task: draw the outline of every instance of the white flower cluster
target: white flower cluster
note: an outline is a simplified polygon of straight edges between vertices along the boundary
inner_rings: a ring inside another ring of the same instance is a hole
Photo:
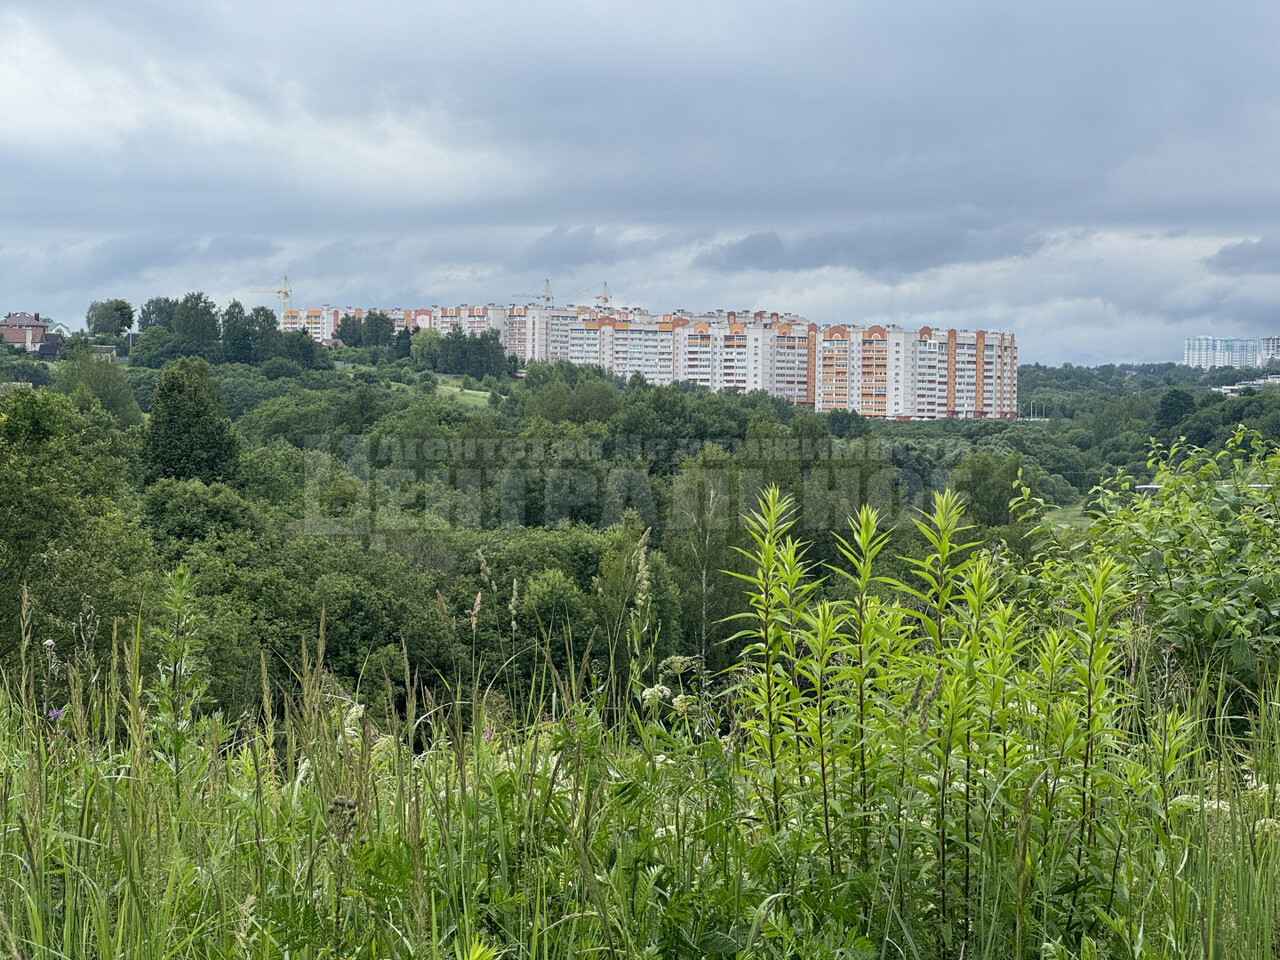
[[[698,703],[697,698],[686,694],[682,694],[675,697],[672,701],[672,706],[677,715],[681,716],[685,716],[695,711]]]
[[[642,704],[646,707],[651,707],[655,706],[659,703],[670,699],[671,695],[671,690],[665,685],[660,684],[644,689],[641,695]]]

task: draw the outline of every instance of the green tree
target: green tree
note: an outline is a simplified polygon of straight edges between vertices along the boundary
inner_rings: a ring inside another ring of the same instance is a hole
[[[332,365],[323,346],[316,341],[306,331],[298,330],[279,336],[279,355],[295,362],[303,369],[316,369]]]
[[[152,327],[160,327],[170,332],[173,332],[173,318],[178,305],[178,301],[168,297],[153,297],[144,304],[139,314],[139,331],[144,333]]]
[[[142,333],[130,353],[129,360],[131,367],[161,368],[178,354],[178,345],[173,334],[164,326],[158,324],[149,327]]]
[[[164,478],[151,485],[144,494],[142,503],[147,525],[158,546],[179,549],[171,551],[172,560],[180,557],[181,547],[212,536],[226,534],[239,530],[256,531],[258,521],[254,510],[237,492],[221,483],[206,485],[197,478],[182,480]]]
[[[531,396],[525,403],[525,416],[531,419],[540,418],[553,423],[571,419],[574,409],[570,388],[560,381],[555,381],[544,386]]]
[[[259,363],[281,354],[284,350],[283,336],[274,311],[267,307],[257,306],[249,314],[249,323],[253,362]]]
[[[254,361],[253,327],[243,306],[239,301],[233,299],[222,313],[222,360],[233,363],[250,363]]]
[[[122,429],[142,423],[142,414],[124,372],[113,362],[94,359],[91,354],[80,352],[58,364],[55,389],[60,393],[73,394],[79,386],[84,386],[115,419]]]
[[[573,392],[572,407],[573,418],[576,422],[585,423],[591,419],[606,424],[617,411],[620,405],[618,391],[612,384],[600,379],[592,379],[580,382]]]
[[[105,301],[93,301],[86,312],[86,325],[91,334],[98,336],[116,338],[133,325],[134,315],[132,306],[124,299],[112,299]]]
[[[203,355],[214,347],[220,336],[218,312],[213,301],[201,292],[197,291],[188,294],[182,298],[173,314],[173,331],[176,343],[184,353]]]
[[[410,357],[414,333],[407,324],[395,334],[392,344],[392,355],[393,359],[404,359]]]
[[[1164,432],[1172,429],[1196,412],[1197,404],[1193,395],[1187,391],[1179,388],[1175,388],[1166,392],[1160,399],[1155,416],[1155,425]]]
[[[336,332],[337,338],[341,340],[344,346],[351,347],[360,347],[362,343],[362,330],[361,321],[349,313],[344,313],[340,319]]]
[[[150,417],[144,432],[143,452],[145,480],[150,483],[166,476],[181,479],[198,478],[207,484],[234,479],[238,476],[239,442],[223,405],[217,380],[212,377],[207,363],[200,359],[185,358],[166,369],[152,397]]]
[[[30,591],[33,636],[65,638],[84,610],[103,620],[138,612],[135,588],[143,585],[139,571],[150,561],[146,544],[140,543],[113,498],[129,465],[113,447],[119,437],[109,417],[96,405],[79,412],[69,397],[19,387],[0,392],[0,656],[18,644],[23,586]]]
[[[384,311],[377,310],[369,312],[365,317],[361,329],[361,346],[390,346],[394,332],[394,326],[390,317]]]
[[[986,449],[974,451],[959,462],[952,474],[951,487],[964,496],[968,515],[979,523],[989,526],[1000,526],[1010,523],[1010,501],[1014,495],[1014,483],[1025,462],[1021,453],[1013,452],[1003,456],[995,451]]]
[[[412,337],[410,349],[410,357],[416,369],[436,370],[438,365],[441,336],[438,330],[427,328],[422,328],[415,332]]]
[[[742,542],[737,465],[731,455],[714,445],[703,446],[696,458],[684,460],[672,484],[671,511],[663,546],[675,569],[682,572],[683,598],[683,635],[711,669],[719,670],[735,662],[739,649],[728,647],[727,641],[738,629],[731,616],[740,610],[741,592],[733,573],[742,567],[741,555],[735,548]]]
[[[1182,444],[1156,449],[1158,496],[1134,496],[1129,479],[1118,475],[1102,483],[1090,545],[1098,552],[1119,557],[1128,568],[1133,594],[1144,599],[1143,622],[1152,625],[1156,648],[1146,655],[1154,662],[1171,662],[1184,671],[1187,685],[1194,691],[1207,676],[1213,682],[1224,668],[1230,682],[1224,684],[1224,700],[1238,697],[1240,689],[1273,684],[1280,659],[1280,542],[1275,535],[1280,516],[1276,493],[1280,488],[1280,448],[1239,427],[1220,453]]]

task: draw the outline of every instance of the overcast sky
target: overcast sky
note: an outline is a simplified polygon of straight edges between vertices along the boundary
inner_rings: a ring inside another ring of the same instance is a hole
[[[1005,1],[1001,2],[604,0],[559,3],[405,0],[378,3],[131,0],[0,2],[0,313],[27,310],[80,326],[90,300],[206,292],[218,302],[277,303],[248,289],[288,275],[297,305],[417,306],[510,301],[550,280],[557,302],[591,302],[589,290],[607,280],[617,302],[655,310],[764,309],[801,313],[816,321],[1013,330],[1022,363],[1180,359],[1187,334],[1280,335],[1280,2]]]

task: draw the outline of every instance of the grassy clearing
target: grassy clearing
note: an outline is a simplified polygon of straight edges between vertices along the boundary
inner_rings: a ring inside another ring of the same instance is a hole
[[[485,391],[463,389],[458,383],[442,376],[439,380],[436,390],[437,394],[454,399],[465,406],[476,407],[484,407],[488,405],[489,394]]]
[[[12,957],[806,957],[1274,957],[1280,872],[1278,690],[1245,719],[1223,717],[1208,685],[1179,699],[1152,697],[1162,677],[1119,567],[1109,556],[1045,558],[1029,573],[967,549],[958,502],[944,494],[920,527],[930,546],[910,584],[876,582],[877,556],[886,544],[869,509],[856,518],[840,570],[814,571],[789,533],[789,504],[772,494],[749,523],[755,545],[740,625],[749,647],[730,677],[708,678],[696,658],[651,659],[643,542],[631,559],[636,596],[598,662],[565,663],[545,640],[539,684],[526,702],[510,704],[493,684],[433,697],[411,676],[365,678],[365,685],[408,690],[396,712],[374,718],[324,671],[324,630],[301,655],[293,688],[264,687],[257,716],[202,716],[201,625],[188,614],[190,583],[180,571],[170,579],[168,629],[156,636],[117,635],[105,664],[28,640],[0,698],[0,953]],[[817,599],[819,573],[844,581],[850,600],[837,604]]]

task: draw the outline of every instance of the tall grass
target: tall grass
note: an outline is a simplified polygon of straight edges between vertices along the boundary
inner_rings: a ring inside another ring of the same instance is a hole
[[[652,662],[642,588],[614,623],[610,657],[629,649],[625,683],[549,654],[528,702],[513,705],[475,679],[434,697],[403,664],[404,709],[374,718],[324,670],[324,629],[299,655],[295,687],[283,692],[264,679],[260,712],[231,721],[205,711],[199,622],[190,617],[186,576],[171,577],[167,626],[156,637],[122,630],[103,664],[28,639],[0,694],[0,955],[11,957],[751,957],[1273,957],[1280,875],[1280,688],[1269,692],[1243,721],[1213,710],[1213,683],[1177,703],[1153,694],[1144,629],[1115,560],[1046,555],[1029,573],[967,543],[959,502],[943,493],[920,525],[930,553],[913,560],[911,583],[878,580],[875,569],[885,541],[871,510],[854,518],[838,569],[813,570],[790,530],[791,504],[771,492],[748,522],[754,543],[740,624],[747,652],[729,678],[707,677],[697,657]]]

